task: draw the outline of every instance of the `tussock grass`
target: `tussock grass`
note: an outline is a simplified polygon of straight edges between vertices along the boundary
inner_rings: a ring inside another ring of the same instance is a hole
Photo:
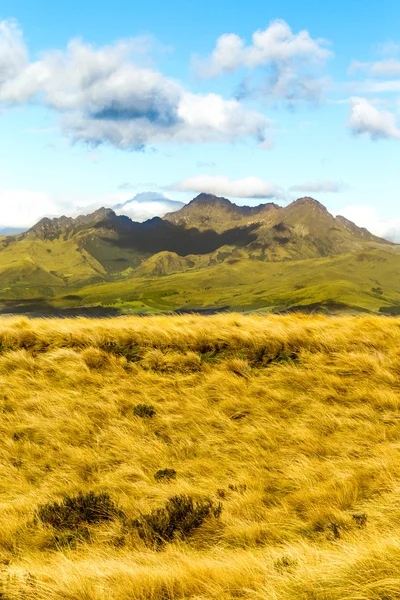
[[[0,319],[0,597],[5,599],[90,600],[196,600],[237,598],[283,600],[390,600],[400,598],[400,320],[375,317],[270,316],[266,318],[231,314],[222,316],[128,317],[106,320],[31,320],[13,317]],[[153,476],[168,469],[178,474],[163,483]],[[172,498],[181,498],[186,510],[170,511]],[[152,526],[162,544],[148,544]],[[65,529],[56,525],[64,518]]]

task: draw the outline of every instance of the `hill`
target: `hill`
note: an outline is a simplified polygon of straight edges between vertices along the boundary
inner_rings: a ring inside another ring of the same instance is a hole
[[[311,310],[363,310],[396,312],[400,304],[400,288],[398,284],[399,246],[378,238],[343,217],[333,217],[319,201],[308,197],[299,199],[284,208],[270,202],[254,207],[238,206],[223,198],[201,194],[180,210],[139,223],[105,208],[74,218],[43,219],[28,231],[17,235],[0,237],[0,309],[4,311],[49,310],[69,310],[96,305],[106,306],[115,311],[130,312],[205,310],[288,310],[298,307]]]
[[[400,320],[381,317],[249,316],[234,314],[209,317],[193,316],[89,320],[4,318],[0,319],[1,435],[0,593],[6,600],[132,600],[218,600],[268,598],[279,600],[396,600],[400,588],[399,477],[399,412]]]

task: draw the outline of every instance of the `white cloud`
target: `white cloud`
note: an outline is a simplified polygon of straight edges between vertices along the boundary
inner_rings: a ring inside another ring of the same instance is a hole
[[[381,219],[376,208],[372,206],[364,205],[352,205],[344,208],[339,214],[354,222],[360,227],[364,227],[374,234],[385,239],[399,243],[400,243],[400,218],[388,220]]]
[[[215,77],[226,72],[232,72],[244,67],[252,69],[257,67],[291,63],[298,61],[313,63],[326,60],[332,53],[323,46],[327,43],[321,39],[313,40],[308,32],[304,30],[295,35],[287,23],[282,20],[275,20],[264,30],[258,30],[252,35],[253,45],[245,46],[244,40],[235,34],[225,34],[218,38],[216,46],[209,59],[202,63],[198,62],[198,70],[203,77]]]
[[[32,102],[40,103],[61,114],[61,128],[72,140],[88,142],[94,145],[109,143],[120,148],[141,149],[151,143],[167,142],[172,143],[231,142],[254,137],[261,145],[268,146],[268,136],[269,120],[262,114],[245,108],[236,100],[226,100],[216,94],[192,94],[178,82],[165,76],[151,68],[140,66],[131,58],[138,40],[129,40],[96,49],[80,40],[72,40],[65,51],[46,51],[36,62],[29,62],[21,33],[15,24],[4,21],[0,27],[0,106],[11,106]],[[9,68],[11,54],[16,57]]]
[[[387,59],[382,61],[368,62],[365,63],[357,61],[354,61],[350,67],[350,73],[354,73],[360,70],[366,72],[370,75],[374,77],[396,77],[400,76],[400,61],[395,59]]]
[[[351,89],[355,92],[359,94],[388,94],[400,92],[400,80],[390,80],[378,81],[369,79],[361,82],[356,82],[351,84]]]
[[[220,196],[224,196],[242,198],[254,198],[263,199],[268,198],[281,197],[282,193],[279,187],[265,180],[255,177],[248,177],[241,179],[233,180],[228,177],[220,175],[213,176],[204,174],[188,178],[167,187],[168,189],[185,192],[208,193]]]
[[[367,134],[373,139],[388,138],[400,139],[400,129],[397,124],[395,115],[388,111],[378,109],[365,98],[353,97],[351,100],[351,112],[348,124],[351,131],[356,135]]]
[[[160,193],[146,192],[137,194],[133,199],[129,191],[105,194],[95,199],[89,196],[65,194],[51,194],[39,191],[19,189],[20,190],[11,189],[7,190],[0,190],[0,231],[9,228],[17,228],[28,229],[44,217],[54,218],[63,215],[74,217],[83,214],[89,214],[101,207],[113,208],[117,214],[127,216],[136,221],[142,221],[180,209],[185,204],[170,199]]]
[[[113,210],[119,215],[124,215],[130,217],[133,221],[142,222],[157,216],[162,217],[167,213],[176,211],[183,207],[184,203],[173,203],[167,200],[165,201],[161,200],[137,201],[133,199],[122,208]]]
[[[28,61],[28,56],[27,51],[23,42],[23,38],[22,33],[15,21],[9,20],[0,22],[0,85],[16,75],[25,67]]]
[[[321,192],[338,193],[342,191],[348,187],[343,182],[324,180],[326,181],[316,181],[304,183],[305,184],[294,185],[290,187],[290,191],[303,192],[316,193]]]
[[[327,82],[323,79],[319,79],[308,73],[307,69],[323,64],[333,53],[325,47],[327,42],[322,39],[312,39],[308,31],[304,30],[295,35],[284,20],[275,20],[264,30],[258,30],[252,34],[252,44],[246,46],[244,40],[235,34],[231,33],[220,36],[210,57],[205,60],[195,59],[195,67],[199,76],[205,78],[213,78],[226,73],[232,73],[242,68],[253,70],[260,67],[267,70],[267,76],[259,87],[257,84],[257,93],[265,99],[278,99],[282,98],[292,102],[300,100],[317,101],[321,98],[323,89]],[[247,85],[242,88],[241,94],[248,94]]]
[[[60,204],[51,196],[43,192],[20,189],[10,189],[8,190],[0,190],[0,225],[3,227],[30,227],[41,218],[47,214],[59,213],[60,209]]]

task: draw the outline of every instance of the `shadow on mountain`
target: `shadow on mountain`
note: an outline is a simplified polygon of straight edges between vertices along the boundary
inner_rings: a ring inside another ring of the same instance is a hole
[[[260,225],[256,223],[243,227],[237,227],[218,234],[215,230],[200,231],[196,228],[187,228],[183,225],[176,225],[168,221],[156,217],[143,223],[136,223],[129,220],[124,223],[120,220],[117,228],[118,239],[102,237],[107,242],[122,248],[133,249],[143,252],[155,254],[162,251],[174,252],[181,256],[192,254],[208,254],[225,245],[246,246],[255,240],[257,236],[254,232]],[[100,228],[107,227],[107,223],[99,222],[95,227]]]
[[[395,316],[399,316],[400,314],[400,305],[393,305],[391,306],[384,306],[379,308],[379,313],[386,315]]]
[[[361,307],[348,305],[340,302],[327,300],[329,301],[312,303],[305,305],[294,305],[285,309],[278,307],[272,310],[273,313],[286,314],[296,313],[311,314],[322,314],[329,315],[355,313],[369,313],[370,311]]]
[[[44,299],[36,298],[36,299],[21,301],[1,301],[0,315],[26,315],[32,317],[77,317],[79,316],[96,318],[118,316],[123,314],[119,309],[112,307],[92,306],[84,307],[62,308],[56,308]]]

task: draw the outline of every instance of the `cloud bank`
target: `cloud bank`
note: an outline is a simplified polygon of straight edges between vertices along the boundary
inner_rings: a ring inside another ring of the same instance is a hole
[[[264,199],[281,197],[282,193],[279,187],[265,180],[255,177],[248,177],[235,180],[225,176],[219,175],[213,176],[204,174],[191,177],[185,179],[167,187],[167,189],[184,192],[203,193],[208,193],[220,196],[224,196],[240,198],[245,198]]]
[[[172,200],[160,193],[150,192],[142,192],[137,194],[131,199],[117,204],[112,207],[117,214],[129,216],[133,221],[142,222],[157,216],[160,217],[164,216],[168,212],[173,212],[183,207],[184,203]]]
[[[369,231],[378,236],[393,242],[400,243],[400,218],[388,220],[381,219],[375,207],[366,205],[353,205],[343,209],[339,214],[354,222],[359,226],[367,228]]]
[[[365,98],[357,97],[351,98],[351,111],[348,123],[350,130],[356,135],[366,134],[375,140],[380,139],[400,139],[400,127],[397,125],[396,116],[388,111],[378,109],[369,101]]]
[[[252,34],[252,44],[246,45],[244,40],[234,33],[225,34],[219,37],[215,47],[210,56],[206,60],[195,59],[195,67],[197,74],[201,77],[209,79],[225,74],[235,72],[243,68],[250,70],[261,68],[266,76],[256,87],[258,94],[264,96],[264,99],[284,99],[292,102],[303,100],[314,102],[320,100],[325,82],[315,77],[310,71],[317,66],[321,66],[333,53],[325,47],[327,43],[324,39],[313,39],[308,32],[304,30],[294,34],[288,24],[283,20],[275,20],[264,30],[258,30]],[[248,94],[248,84],[242,85],[240,95]]]
[[[38,60],[30,61],[22,32],[14,21],[2,21],[0,25],[0,106],[9,107],[38,102],[60,114],[60,125],[63,132],[73,140],[87,142],[93,145],[108,143],[119,148],[141,150],[149,144],[170,143],[234,142],[248,138],[252,138],[265,147],[269,146],[268,134],[269,120],[263,115],[255,111],[245,109],[238,100],[227,100],[216,94],[195,94],[185,89],[183,85],[153,69],[140,66],[133,61],[132,54],[138,42],[134,39],[120,42],[96,49],[80,40],[71,40],[65,51],[57,50],[44,52]]]

